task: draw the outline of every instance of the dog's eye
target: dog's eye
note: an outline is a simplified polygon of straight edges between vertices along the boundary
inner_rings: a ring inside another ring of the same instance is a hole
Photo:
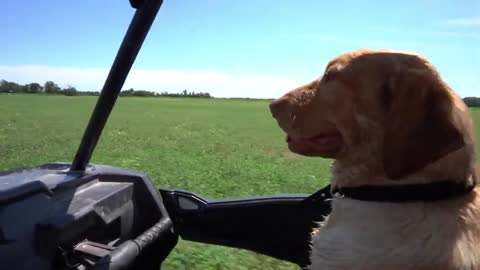
[[[335,79],[334,73],[332,72],[326,72],[323,77],[323,81],[326,82],[327,82],[331,81]]]

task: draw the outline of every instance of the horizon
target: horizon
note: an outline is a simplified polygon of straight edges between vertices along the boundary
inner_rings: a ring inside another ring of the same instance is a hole
[[[342,1],[323,3],[315,1],[300,1],[296,2],[278,1],[273,5],[267,0],[256,1],[251,3],[215,0],[200,3],[194,0],[179,2],[165,0],[122,89],[179,92],[184,90],[209,93],[216,98],[275,98],[296,87],[320,77],[328,61],[341,53],[362,48],[413,51],[424,55],[436,66],[447,83],[462,97],[478,96],[480,52],[480,2],[472,0],[459,1],[412,1],[407,4],[402,1]],[[34,82],[43,84],[47,81],[53,81],[62,87],[72,86],[81,91],[99,91],[102,87],[122,39],[135,10],[129,6],[128,1],[105,1],[59,2],[51,0],[39,2],[33,0],[20,2],[7,0],[0,12],[0,33],[5,41],[0,44],[0,79],[23,84]]]

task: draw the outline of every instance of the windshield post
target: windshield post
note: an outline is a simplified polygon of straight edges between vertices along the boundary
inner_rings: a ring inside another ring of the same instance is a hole
[[[70,171],[84,171],[88,164],[99,138],[121,90],[131,68],[147,34],[161,6],[163,0],[154,0],[136,1],[130,0],[130,4],[137,9],[122,42],[101,92],[82,139],[71,166]]]

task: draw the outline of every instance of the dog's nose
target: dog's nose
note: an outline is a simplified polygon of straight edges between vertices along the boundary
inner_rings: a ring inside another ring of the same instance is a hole
[[[270,106],[270,110],[272,114],[273,117],[277,118],[282,116],[288,114],[290,103],[288,99],[284,97],[278,99],[273,101],[269,106]]]

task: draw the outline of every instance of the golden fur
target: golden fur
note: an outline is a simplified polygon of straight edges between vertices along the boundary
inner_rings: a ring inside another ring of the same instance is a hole
[[[272,114],[289,137],[289,149],[302,155],[334,158],[332,169],[332,187],[350,187],[364,185],[400,185],[416,183],[427,183],[444,180],[473,182],[475,177],[475,151],[473,125],[466,105],[442,79],[439,73],[429,61],[420,55],[405,52],[358,50],[338,56],[328,64],[323,76],[288,93],[271,104]],[[402,203],[369,202],[337,197],[332,201],[333,211],[313,235],[310,270],[343,269],[480,269],[480,204],[479,189],[475,188],[473,192],[464,196],[435,202]]]

